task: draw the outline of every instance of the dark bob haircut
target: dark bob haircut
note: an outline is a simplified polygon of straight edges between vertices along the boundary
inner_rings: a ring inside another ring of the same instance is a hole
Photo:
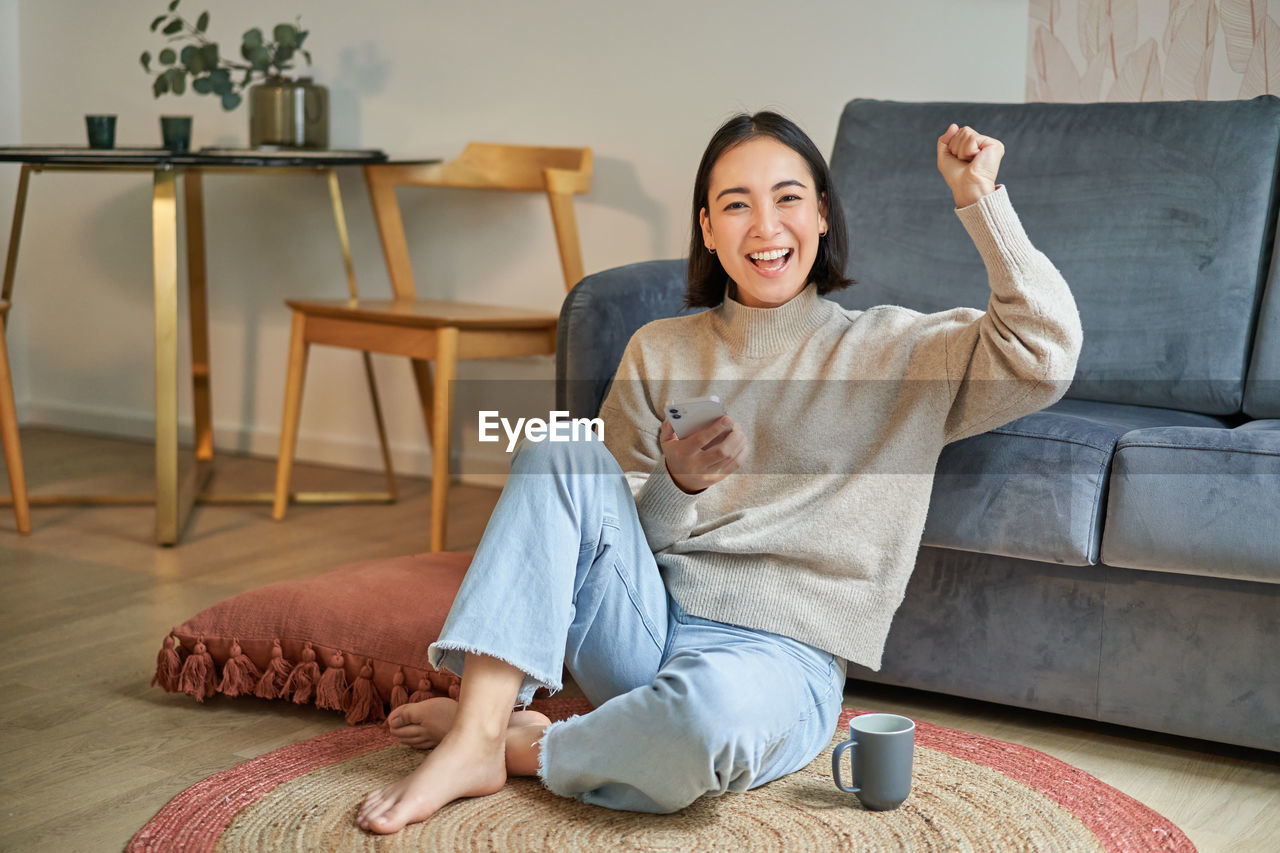
[[[774,112],[762,111],[753,115],[739,114],[726,121],[714,134],[704,153],[696,175],[693,197],[692,224],[685,303],[687,307],[714,307],[724,300],[729,278],[718,258],[706,250],[700,222],[700,212],[709,206],[710,177],[713,168],[723,154],[746,141],[763,137],[771,138],[794,150],[806,163],[813,177],[819,202],[826,207],[827,234],[821,239],[809,280],[822,295],[855,283],[844,274],[848,250],[847,228],[842,207],[836,195],[827,163],[813,142],[794,122]]]

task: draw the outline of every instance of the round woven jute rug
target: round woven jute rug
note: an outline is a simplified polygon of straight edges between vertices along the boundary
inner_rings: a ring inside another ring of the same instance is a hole
[[[496,795],[452,802],[427,821],[385,838],[365,833],[353,823],[357,807],[367,792],[403,776],[419,764],[423,753],[395,744],[384,724],[340,730],[264,755],[202,781],[178,795],[133,837],[127,851],[355,851],[362,850],[551,851],[565,853],[609,851],[885,851],[1195,851],[1179,828],[1149,808],[1078,769],[1033,749],[918,721],[912,793],[899,810],[866,812],[854,796],[837,791],[831,779],[831,748],[847,737],[847,719],[860,711],[845,710],[832,744],[805,769],[746,793],[703,799],[673,815],[618,812],[554,796],[533,779],[513,779]],[[534,705],[555,720],[590,710],[582,699],[550,699]]]

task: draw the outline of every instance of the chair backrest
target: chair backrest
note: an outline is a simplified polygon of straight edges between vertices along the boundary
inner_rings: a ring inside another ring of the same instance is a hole
[[[570,290],[584,275],[572,195],[589,191],[592,173],[592,153],[590,148],[545,147],[472,142],[453,160],[438,164],[377,164],[365,166],[365,174],[393,290],[397,298],[416,299],[407,243],[395,191],[396,186],[421,186],[537,192],[544,192],[548,197],[566,291]]]

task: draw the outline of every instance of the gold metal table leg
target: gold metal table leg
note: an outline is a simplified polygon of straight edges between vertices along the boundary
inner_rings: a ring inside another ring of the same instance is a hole
[[[206,261],[204,234],[202,174],[196,170],[187,170],[184,175],[184,206],[187,259],[194,417],[195,427],[195,455],[198,460],[209,461],[213,459],[214,451],[211,417],[211,379],[209,354]]]
[[[338,234],[349,291],[351,298],[359,298],[358,290],[353,263],[350,250],[350,244],[341,195],[337,171],[331,168],[325,170],[327,177],[327,182],[336,227]]]
[[[8,301],[11,297],[13,287],[27,194],[29,176],[32,171],[32,165],[24,163],[22,167],[17,191],[4,272],[3,284],[0,288],[0,299]]]
[[[153,208],[154,298],[155,306],[155,408],[156,539],[159,544],[176,544],[197,493],[194,469],[180,478],[179,468],[177,383],[178,379],[178,234],[176,194],[176,171],[168,167],[154,171]]]
[[[156,504],[156,542],[167,545],[177,544],[194,503],[273,503],[270,492],[214,493],[207,491],[213,458],[206,260],[204,233],[202,180],[200,171],[160,168],[153,173],[153,239],[155,322],[156,489],[154,494],[68,494],[29,496],[31,506]],[[178,226],[177,183],[179,172],[183,175],[187,246],[196,445],[195,464],[181,458],[178,443]],[[288,500],[298,503],[385,503],[397,500],[397,489],[369,354],[363,354],[388,484],[388,492],[293,492]],[[35,164],[23,164],[18,186],[0,296],[8,300],[13,290],[30,175],[43,169]],[[355,274],[336,170],[326,169],[329,190],[350,293],[357,295]],[[12,505],[13,497],[0,494],[0,507]],[[443,539],[443,524],[438,522],[438,536]]]

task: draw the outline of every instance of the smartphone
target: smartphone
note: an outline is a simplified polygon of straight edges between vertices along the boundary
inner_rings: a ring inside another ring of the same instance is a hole
[[[677,438],[683,438],[727,414],[717,395],[706,396],[668,403],[665,409],[666,418],[671,424]]]

